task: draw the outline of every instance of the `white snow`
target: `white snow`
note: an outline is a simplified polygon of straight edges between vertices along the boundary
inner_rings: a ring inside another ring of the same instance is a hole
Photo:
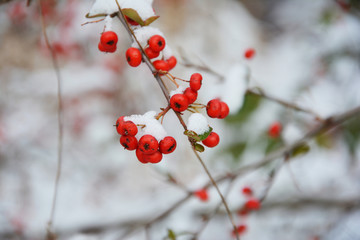
[[[178,94],[183,94],[185,90],[186,89],[182,86],[180,86],[174,90],[170,91],[170,95],[169,93],[170,99],[173,95]]]
[[[151,111],[147,112],[143,115],[135,115],[127,116],[123,119],[126,121],[131,121],[137,124],[146,126],[143,128],[138,126],[139,132],[141,131],[144,134],[142,135],[149,134],[153,136],[159,141],[166,137],[167,135],[166,131],[165,130],[160,121],[155,119],[156,113],[155,111]]]
[[[207,119],[203,114],[199,113],[192,113],[188,119],[188,130],[193,131],[199,135],[200,135],[210,130]]]

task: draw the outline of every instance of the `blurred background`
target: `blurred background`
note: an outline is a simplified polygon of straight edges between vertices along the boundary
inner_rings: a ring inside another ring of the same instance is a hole
[[[356,0],[285,1],[281,0],[154,0],[153,7],[160,18],[152,24],[163,32],[179,62],[171,74],[187,80],[193,72],[200,72],[204,78],[198,101],[206,104],[211,98],[220,97],[229,103],[231,114],[226,120],[208,119],[209,123],[220,136],[220,146],[200,154],[214,176],[220,176],[262,159],[266,154],[296,141],[327,117],[344,112],[360,105],[360,2]],[[118,116],[144,113],[151,110],[159,112],[167,103],[151,73],[144,63],[137,68],[128,67],[124,53],[132,42],[120,23],[113,21],[112,28],[120,38],[114,54],[103,54],[97,47],[105,22],[81,25],[90,20],[85,17],[94,2],[83,0],[45,0],[43,6],[48,35],[59,60],[63,98],[64,137],[63,162],[54,222],[54,229],[61,239],[195,239],[234,239],[230,223],[222,207],[202,231],[203,220],[213,213],[220,200],[214,188],[208,188],[209,200],[204,203],[194,196],[165,218],[152,224],[146,233],[143,227],[136,227],[158,216],[191,191],[196,191],[209,181],[207,176],[193,153],[181,126],[171,111],[164,118],[164,126],[168,134],[176,138],[179,147],[174,153],[165,156],[161,163],[153,165],[142,165],[136,158],[134,152],[125,151],[119,143],[119,136],[113,126]],[[50,214],[57,166],[58,132],[57,111],[57,79],[43,35],[37,0],[27,7],[25,0],[0,1],[0,239],[44,239]],[[225,193],[237,225],[244,224],[247,228],[241,239],[313,240],[320,239],[352,240],[360,238],[360,118],[356,117],[328,133],[316,136],[306,145],[311,151],[305,151],[286,162],[281,158],[239,177],[230,186],[228,181],[221,182],[220,188]],[[246,200],[241,191],[244,186],[251,186],[256,197],[266,196],[261,209],[246,216],[237,213]],[[302,107],[312,113],[296,111],[244,90],[260,88],[268,95]],[[281,122],[282,130],[279,137],[271,138],[267,132],[274,122]],[[250,47],[257,51],[252,59],[244,59],[244,53]],[[135,229],[130,235],[122,237],[128,230]],[[170,179],[176,179],[179,184],[172,184]]]

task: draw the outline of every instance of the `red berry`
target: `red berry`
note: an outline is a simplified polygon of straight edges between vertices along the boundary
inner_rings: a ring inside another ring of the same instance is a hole
[[[186,110],[188,108],[189,102],[188,98],[183,94],[176,94],[172,96],[170,100],[170,105],[173,110],[178,112],[182,112]]]
[[[98,49],[102,52],[106,52],[106,50],[102,44],[101,43],[100,41],[98,44]]]
[[[249,196],[251,196],[253,192],[251,188],[249,187],[244,187],[242,190],[243,194]]]
[[[127,16],[125,16],[126,19],[129,24],[135,26],[139,25],[139,23],[138,23]]]
[[[144,154],[143,157],[144,161],[146,161],[152,163],[157,163],[161,161],[163,156],[162,157],[162,153],[159,151],[157,151],[151,154]]]
[[[170,70],[169,63],[163,60],[157,60],[153,62],[154,68],[159,71],[161,70],[162,71],[168,71]]]
[[[280,122],[274,122],[269,128],[268,133],[269,137],[274,138],[278,138],[280,135],[281,129],[282,131],[282,126]]]
[[[138,132],[138,128],[137,128],[136,124],[135,124],[131,121],[126,121],[122,123],[121,123],[117,126],[117,130],[119,134],[127,136],[127,135],[131,136],[135,136]]]
[[[162,51],[165,47],[165,40],[162,36],[158,35],[153,35],[149,40],[148,42],[149,46],[153,51],[158,52]]]
[[[176,148],[177,144],[175,139],[173,137],[169,136],[166,137],[160,141],[159,145],[159,149],[161,153],[166,154],[172,153]]]
[[[166,60],[168,62],[170,70],[174,68],[175,67],[177,63],[177,59],[173,56],[170,57],[170,58]]]
[[[217,133],[213,132],[211,132],[209,136],[204,140],[202,142],[204,145],[211,148],[217,146],[220,140],[219,135]]]
[[[260,209],[261,205],[261,204],[258,199],[252,199],[248,200],[245,204],[245,208],[249,210],[256,210]]]
[[[140,150],[140,151],[144,153],[145,154],[152,154],[156,152],[158,150],[159,146],[158,142],[154,136],[148,134],[143,136],[139,139],[138,145]]]
[[[185,89],[184,94],[187,98],[190,105],[191,104],[196,101],[198,94],[197,92],[193,90],[189,87]]]
[[[138,147],[136,150],[136,154],[137,158],[140,162],[146,164],[144,163],[148,163],[149,162],[145,160],[144,157],[145,154],[143,152],[142,153]]]
[[[249,213],[247,209],[243,208],[242,208],[238,210],[237,213],[239,216],[245,216],[249,214],[247,213]]]
[[[136,48],[132,47],[128,49],[127,48],[126,54],[126,58],[129,65],[133,67],[136,67],[140,65],[142,60],[142,56],[140,50]]]
[[[194,193],[196,197],[200,199],[200,200],[206,202],[204,201],[208,201],[209,197],[206,189],[201,189],[194,192]]]
[[[228,105],[224,102],[221,101],[220,103],[221,105],[220,109],[220,113],[218,117],[218,118],[223,119],[227,117],[229,113],[229,109]]]
[[[124,135],[120,137],[120,142],[122,146],[126,149],[131,151],[137,149],[138,143],[137,139],[135,138],[137,137],[131,136],[126,136]]]
[[[255,53],[255,49],[251,48],[250,48],[246,50],[244,54],[244,56],[246,59],[250,59],[254,57]]]
[[[202,75],[198,73],[195,73],[191,75],[190,80],[190,88],[195,91],[197,91],[201,88],[202,82]]]
[[[247,230],[247,226],[243,224],[240,225],[236,227],[238,228],[236,230],[239,235],[240,235],[244,234]],[[233,232],[232,232],[234,236],[236,235],[234,230]]]
[[[121,128],[122,130],[122,126],[119,126],[124,123],[124,116],[122,116],[118,118],[115,125],[116,128],[118,133],[121,134],[120,131]]]
[[[147,56],[151,59],[158,57],[160,53],[158,52],[153,51],[152,49],[148,47],[148,48],[145,49],[145,52]]]
[[[118,38],[116,33],[112,31],[105,31],[107,32],[103,32],[100,38],[100,42],[101,44],[105,49],[108,52],[114,51],[114,46],[116,51],[116,45],[118,41]]]
[[[206,108],[208,116],[212,118],[218,118],[221,113],[221,103],[219,99],[213,99],[209,101]]]

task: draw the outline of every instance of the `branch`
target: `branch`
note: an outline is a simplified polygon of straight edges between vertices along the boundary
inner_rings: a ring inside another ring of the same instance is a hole
[[[145,52],[140,43],[137,39],[133,31],[126,20],[125,17],[117,0],[115,0],[119,9],[117,16],[128,32],[137,43],[141,51],[143,59],[149,68],[152,72],[164,95],[169,104],[170,100],[169,93],[165,86],[163,81],[158,72],[153,65],[150,60],[145,53]],[[194,153],[211,181],[212,185],[214,186],[224,205],[228,214],[229,219],[231,223],[236,234],[236,239],[239,240],[239,236],[236,231],[236,225],[233,218],[230,210],[227,203],[216,182],[202,159],[199,155],[194,146],[192,140],[188,138],[189,142],[192,147]],[[180,123],[183,127],[186,132],[187,127],[180,113],[175,111],[174,111]]]
[[[56,174],[54,190],[49,220],[47,226],[47,234],[46,239],[51,240],[56,238],[56,237],[52,230],[52,226],[54,219],[56,204],[59,185],[61,173],[62,165],[62,156],[63,146],[62,142],[63,138],[63,131],[62,108],[62,96],[61,77],[59,65],[57,59],[56,54],[49,40],[46,30],[46,25],[42,8],[42,0],[38,0],[43,35],[47,46],[50,51],[51,55],[52,63],[56,74],[57,82],[57,96],[58,106],[57,110],[58,120],[58,138],[57,161],[57,170]],[[27,2],[30,4],[30,1]]]

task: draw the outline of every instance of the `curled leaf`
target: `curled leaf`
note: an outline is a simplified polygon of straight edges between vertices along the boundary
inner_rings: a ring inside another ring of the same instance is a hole
[[[308,144],[304,143],[305,144],[302,144],[294,148],[290,155],[292,157],[294,157],[308,153],[310,150],[310,146]]]
[[[204,152],[205,150],[204,146],[200,144],[196,143],[194,146],[195,150],[199,152]]]

